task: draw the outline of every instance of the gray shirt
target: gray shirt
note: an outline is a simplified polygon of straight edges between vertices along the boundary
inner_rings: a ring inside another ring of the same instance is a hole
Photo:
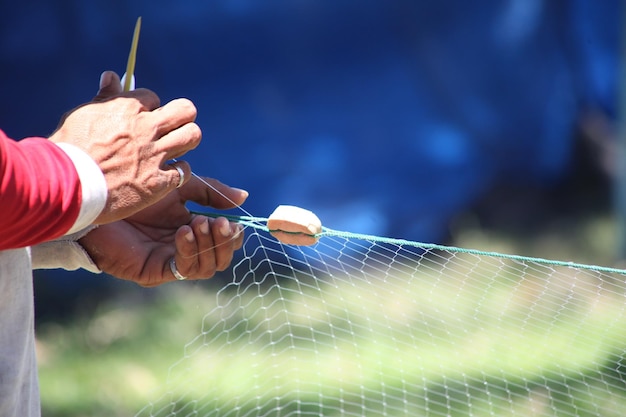
[[[33,284],[30,249],[24,248],[4,251],[0,251],[0,410],[0,417],[38,417],[41,415],[35,349]]]
[[[82,268],[96,273],[100,271],[77,241],[81,237],[94,228],[92,226],[77,233],[29,248],[0,251],[0,417],[40,417],[41,413],[35,346],[34,319],[34,303],[32,269],[59,268],[70,270]]]

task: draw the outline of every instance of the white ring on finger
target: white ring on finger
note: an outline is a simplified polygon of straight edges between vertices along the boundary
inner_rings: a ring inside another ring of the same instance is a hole
[[[182,281],[187,279],[187,277],[186,277],[180,273],[177,269],[175,259],[176,258],[172,257],[169,262],[169,266],[172,273],[177,280]]]
[[[182,168],[175,164],[170,164],[172,167],[176,169],[179,175],[179,181],[176,187],[176,188],[180,188],[184,183],[185,179],[185,174]]]

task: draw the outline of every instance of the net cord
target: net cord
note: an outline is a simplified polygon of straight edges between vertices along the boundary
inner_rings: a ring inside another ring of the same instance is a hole
[[[502,253],[493,251],[485,251],[481,250],[413,241],[404,239],[385,237],[373,235],[342,231],[331,229],[323,226],[321,233],[314,235],[309,235],[317,238],[324,237],[338,237],[348,239],[359,239],[375,243],[390,244],[408,246],[422,249],[447,251],[457,253],[462,253],[480,256],[484,256],[512,260],[522,262],[532,262],[550,266],[576,268],[600,272],[621,274],[626,276],[626,269],[586,264],[569,261],[564,261],[535,257]],[[223,217],[232,222],[240,223],[245,226],[268,232],[273,232],[266,225],[268,219],[263,217],[248,216],[219,213],[202,212],[198,211],[190,210],[192,214],[201,215],[214,218]],[[284,233],[298,233],[296,232],[290,232],[280,231]]]

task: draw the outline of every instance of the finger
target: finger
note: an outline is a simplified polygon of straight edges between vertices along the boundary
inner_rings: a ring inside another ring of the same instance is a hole
[[[181,188],[184,184],[188,182],[193,178],[190,165],[185,161],[175,161],[177,162],[168,163],[166,166],[165,172],[168,177],[167,183],[168,187]]]
[[[158,96],[152,91],[144,88],[139,88],[129,92],[124,92],[120,94],[121,96],[133,98],[137,100],[141,103],[141,107],[143,111],[147,111],[151,112],[159,108],[160,104],[160,100]]]
[[[224,218],[215,218],[213,222],[211,229],[215,246],[215,255],[216,269],[219,271],[223,271],[228,268],[231,263],[233,258],[235,238],[235,228]]]
[[[231,227],[233,228],[234,239],[233,248],[235,250],[240,250],[243,245],[243,243],[245,235],[244,228],[242,224],[231,223]]]
[[[160,136],[164,135],[184,125],[195,121],[197,114],[197,110],[194,104],[189,99],[180,98],[171,101],[152,112],[153,121],[157,127]]]
[[[106,71],[101,74],[99,86],[99,91],[92,101],[97,102],[103,101],[105,100],[118,95],[122,93],[122,85],[119,76],[115,72],[111,71]]]
[[[194,231],[190,225],[184,225],[178,229],[175,235],[175,242],[176,250],[174,258],[175,260],[177,270],[180,274],[189,279],[193,279],[193,272],[198,269],[196,258],[198,251],[198,243],[194,233]],[[168,273],[170,280],[178,280],[170,270]]]
[[[188,201],[193,201],[199,204],[212,207],[218,209],[228,209],[242,205],[250,194],[246,191],[238,188],[231,187],[215,179],[205,177],[199,178],[193,177],[179,190],[182,198]]]
[[[214,221],[204,216],[195,216],[191,225],[193,228],[198,241],[198,248],[197,259],[198,267],[197,274],[203,278],[210,278],[215,274],[217,265],[216,252],[215,253],[216,247],[220,242],[215,240],[214,236],[211,232]]]
[[[155,152],[159,152],[164,154],[166,160],[178,158],[198,146],[202,138],[202,133],[198,125],[194,123],[188,123],[160,137],[154,144],[154,148]]]

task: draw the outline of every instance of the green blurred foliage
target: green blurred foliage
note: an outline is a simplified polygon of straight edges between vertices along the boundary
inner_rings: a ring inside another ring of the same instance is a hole
[[[298,276],[216,288],[193,282],[167,285],[148,303],[122,297],[108,302],[72,323],[46,322],[38,330],[43,416],[56,417],[154,415],[187,415],[200,407],[199,415],[293,415],[480,416],[485,415],[566,416],[618,416],[626,406],[626,385],[622,368],[626,346],[626,330],[622,284],[582,277],[568,269],[532,267],[533,273],[520,280],[520,264],[457,254],[434,253],[402,268],[380,273],[379,278],[336,276],[329,280]],[[482,243],[489,250],[503,248],[515,251],[530,244],[466,229],[456,237],[460,244]],[[611,240],[607,221],[595,221],[575,232],[596,235],[599,249]],[[576,250],[577,238],[561,243],[560,251]],[[549,240],[547,233],[535,242]]]

